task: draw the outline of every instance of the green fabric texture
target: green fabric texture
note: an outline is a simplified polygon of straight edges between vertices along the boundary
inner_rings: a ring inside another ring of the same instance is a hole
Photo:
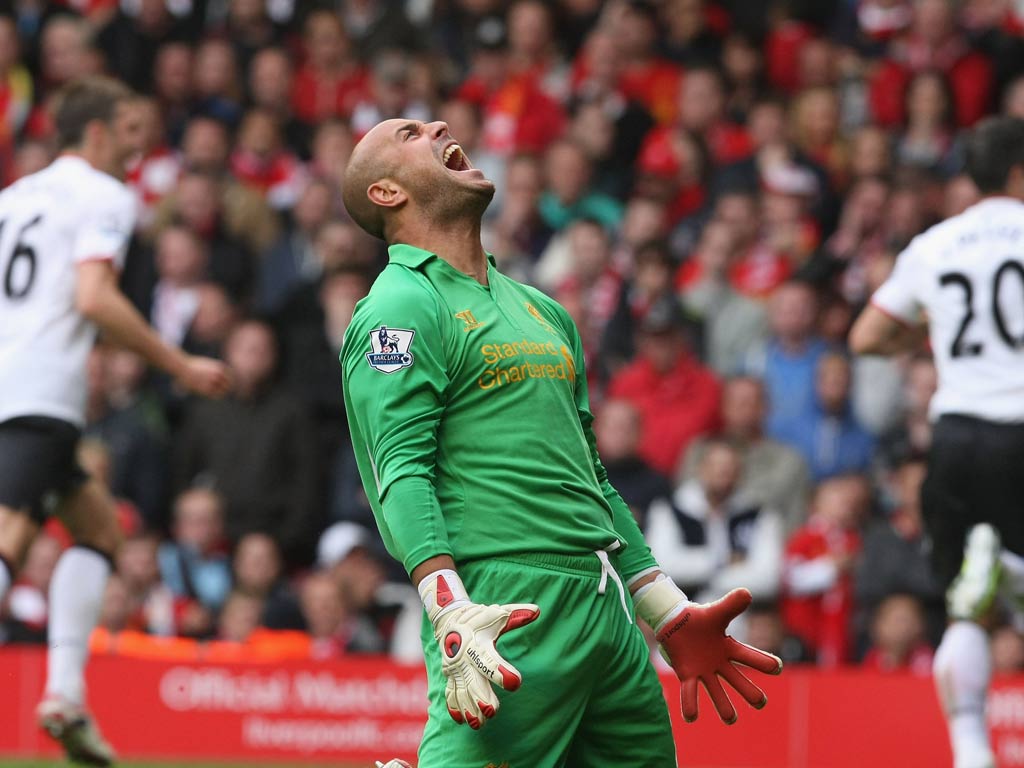
[[[355,311],[341,354],[346,408],[360,476],[388,551],[410,571],[432,555],[451,554],[459,567],[468,562],[524,552],[585,553],[622,542],[617,564],[627,578],[656,564],[627,506],[610,485],[597,455],[592,429],[582,346],[577,329],[565,309],[539,291],[503,276],[490,261],[486,287],[435,255],[405,244],[390,247],[390,262]]]
[[[447,711],[440,655],[428,621],[423,626],[428,678],[429,718],[419,752],[418,768],[483,768],[489,765],[511,768],[669,768],[677,763],[667,706],[642,633],[626,616],[615,581],[608,579],[605,594],[599,594],[601,569],[597,556],[524,555],[471,563],[459,571],[473,601],[484,603],[533,602],[540,606],[541,616],[531,624],[513,631],[498,640],[497,649],[523,676],[522,688],[512,693],[497,690],[501,705],[494,719],[477,731],[453,721]],[[630,615],[634,610],[627,592],[626,601]]]

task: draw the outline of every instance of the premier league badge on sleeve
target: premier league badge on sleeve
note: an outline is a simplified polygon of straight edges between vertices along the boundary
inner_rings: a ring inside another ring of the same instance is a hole
[[[371,351],[366,354],[369,365],[374,369],[387,374],[409,367],[413,364],[414,358],[410,351],[415,332],[411,330],[389,328],[383,325],[378,329],[370,332],[371,342]]]

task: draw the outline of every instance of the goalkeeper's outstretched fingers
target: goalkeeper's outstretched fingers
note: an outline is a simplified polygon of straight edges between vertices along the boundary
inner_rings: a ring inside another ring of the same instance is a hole
[[[681,709],[685,721],[692,722],[698,718],[698,687],[704,686],[720,718],[727,724],[735,723],[738,715],[722,681],[740,694],[755,709],[762,709],[768,701],[763,690],[746,676],[740,665],[766,674],[777,675],[782,672],[783,662],[778,657],[737,641],[724,633],[730,622],[750,606],[753,598],[747,589],[735,589],[717,601],[707,604],[692,603],[667,576],[659,576],[657,580],[639,589],[635,595],[636,611],[654,630],[663,654],[681,682]]]

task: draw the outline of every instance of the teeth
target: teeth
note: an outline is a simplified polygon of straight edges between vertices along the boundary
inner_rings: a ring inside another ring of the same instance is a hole
[[[451,144],[445,151],[443,157],[443,164],[447,166],[450,160],[456,151],[461,151],[461,147],[457,144]]]

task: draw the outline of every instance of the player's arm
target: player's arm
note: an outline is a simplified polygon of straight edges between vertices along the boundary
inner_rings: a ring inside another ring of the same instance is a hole
[[[859,355],[892,355],[917,348],[926,339],[927,327],[919,323],[911,323],[888,313],[870,302],[858,317],[850,331],[848,342],[852,352]]]
[[[221,396],[230,388],[227,368],[218,361],[186,355],[180,350],[165,344],[118,288],[117,273],[123,262],[135,223],[135,202],[131,193],[124,187],[99,191],[88,201],[87,208],[80,211],[72,247],[72,259],[76,267],[76,308],[84,316],[92,321],[114,342],[139,354],[150,364],[167,372],[189,389],[207,396]]]
[[[712,604],[691,603],[685,593],[659,568],[630,510],[610,484],[597,452],[588,397],[582,344],[574,322],[565,310],[554,303],[563,326],[571,341],[576,362],[576,406],[603,493],[612,508],[615,531],[628,544],[618,563],[633,597],[636,614],[654,630],[663,654],[681,681],[681,711],[688,722],[696,720],[698,712],[698,684],[703,685],[722,720],[729,724],[735,722],[737,713],[722,684],[723,680],[736,690],[751,706],[760,709],[767,703],[767,696],[737,666],[747,666],[767,674],[780,674],[783,662],[775,656],[739,642],[724,633],[728,624],[751,604],[752,597],[747,589],[736,589]]]
[[[923,247],[918,237],[897,258],[892,273],[876,291],[850,331],[848,342],[854,354],[890,355],[910,350],[919,345],[926,336],[927,328],[921,321],[922,303],[918,295],[921,269],[917,266],[918,250]]]
[[[358,309],[356,318],[348,330],[342,354],[346,403],[355,451],[367,454],[372,470],[372,484],[364,478],[367,495],[376,495],[374,509],[392,554],[403,562],[419,592],[436,639],[446,681],[446,701],[450,717],[475,729],[495,715],[500,705],[493,685],[514,692],[522,682],[521,674],[498,653],[494,644],[502,634],[530,623],[540,614],[537,606],[528,604],[482,605],[472,601],[458,573],[434,485],[437,457],[437,432],[443,414],[449,380],[444,355],[444,329],[434,296],[415,285],[390,285]],[[408,355],[407,366],[392,370],[373,357],[375,333],[399,337],[399,352]]]
[[[150,364],[167,372],[189,389],[207,396],[222,396],[229,388],[229,378],[225,367],[219,361],[187,355],[179,349],[165,343],[119,289],[115,270],[112,261],[106,258],[94,258],[77,263],[76,307],[81,314],[96,324],[110,340],[137,353]]]

